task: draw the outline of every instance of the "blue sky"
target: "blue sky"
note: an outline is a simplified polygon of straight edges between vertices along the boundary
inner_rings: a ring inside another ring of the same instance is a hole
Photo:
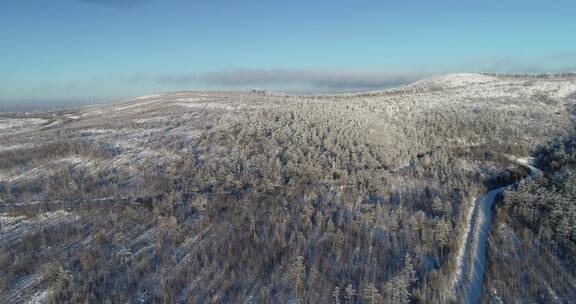
[[[576,1],[553,1],[428,1],[267,1],[99,0],[1,0],[0,8],[0,102],[47,102],[51,100],[95,100],[127,97],[162,91],[189,89],[239,89],[255,87],[277,90],[341,91],[382,88],[410,81],[433,73],[486,71],[509,72],[556,72],[576,69]]]

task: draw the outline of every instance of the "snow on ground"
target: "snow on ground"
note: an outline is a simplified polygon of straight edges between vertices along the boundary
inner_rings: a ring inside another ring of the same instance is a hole
[[[15,150],[24,149],[28,149],[33,147],[34,145],[30,143],[20,143],[22,144],[4,145],[0,145],[0,152],[5,152]]]
[[[165,101],[165,97],[170,95],[168,94],[154,94],[156,95],[151,95],[139,97],[133,99],[121,105],[112,109],[116,112],[120,112],[128,110],[131,110],[157,103]]]
[[[22,180],[35,180],[50,176],[54,174],[63,168],[68,167],[72,167],[76,169],[85,168],[89,169],[96,164],[91,160],[76,156],[72,156],[70,157],[58,159],[29,169],[24,171],[18,168],[15,168],[7,172],[4,170],[0,170],[0,182],[16,182]]]
[[[55,120],[47,124],[42,126],[42,129],[47,129],[51,128],[56,127],[62,124],[63,123],[59,120]]]
[[[0,220],[2,225],[2,233],[0,236],[0,246],[7,246],[13,242],[17,242],[25,235],[33,232],[35,227],[44,227],[57,226],[65,223],[69,223],[79,220],[78,216],[72,213],[60,210],[58,211],[44,213],[36,217],[31,217],[19,216],[15,217],[7,216],[0,216]]]
[[[0,182],[49,177],[63,167],[88,168],[94,175],[101,171],[120,169],[133,173],[144,160],[153,160],[152,164],[172,161],[185,154],[182,150],[176,151],[164,146],[159,138],[173,136],[183,141],[196,138],[206,130],[202,126],[208,118],[222,118],[222,112],[263,107],[286,100],[281,98],[257,99],[247,93],[229,92],[178,92],[145,96],[114,105],[97,105],[85,107],[79,112],[54,115],[54,119],[34,118],[0,118],[0,134],[12,134],[16,131],[33,131],[46,124],[50,126],[33,140],[43,140],[43,135],[63,130],[74,136],[79,134],[84,143],[114,151],[113,156],[96,159],[75,155],[71,155],[55,160],[51,159],[34,167],[12,169],[8,172],[0,171]],[[394,130],[394,124],[403,120],[425,115],[438,109],[462,109],[463,113],[471,113],[475,109],[489,108],[500,113],[516,113],[520,111],[541,111],[552,114],[564,107],[561,103],[545,104],[532,100],[535,94],[544,93],[558,100],[576,92],[576,83],[567,80],[509,79],[476,74],[452,74],[432,77],[402,88],[415,90],[410,93],[371,96],[350,102],[350,106],[362,111],[359,104],[376,109],[384,122],[390,120],[390,130]],[[457,270],[452,281],[452,287],[468,294],[468,300],[472,301],[479,293],[485,258],[485,240],[491,214],[490,208],[498,189],[476,200],[465,212],[466,230],[460,236],[462,245],[457,254]],[[31,229],[30,219],[19,217],[11,218],[1,217],[3,229],[13,231],[7,235],[18,235],[19,231]],[[150,248],[150,242],[156,232],[152,230],[144,232],[130,247],[133,252],[142,252]],[[31,140],[25,137],[21,139],[11,139],[9,144],[0,143],[0,152],[32,147]],[[482,144],[482,138],[455,138],[449,139],[457,146]],[[329,106],[334,100],[310,99],[303,97],[289,97],[289,102],[317,103]],[[396,171],[409,168],[413,163],[405,158]],[[537,172],[528,158],[515,160],[530,167],[533,172]],[[175,120],[182,124],[177,127],[169,127]],[[385,145],[395,144],[392,138]],[[195,244],[195,238],[186,243]],[[411,183],[411,187],[421,186]],[[562,116],[556,120],[567,119]],[[454,114],[447,110],[446,114]]]
[[[454,94],[453,98],[468,97],[480,97],[488,99],[495,98],[515,98],[522,95],[529,97],[541,93],[545,93],[556,99],[562,99],[576,92],[576,83],[571,80],[557,80],[553,81],[546,79],[526,79],[522,78],[514,79],[501,79],[496,77],[479,74],[469,74],[461,73],[457,74],[438,75],[428,78],[403,87],[403,89],[426,92],[427,91],[444,91],[449,90]]]
[[[19,230],[22,226],[26,224],[25,220],[28,218],[24,216],[0,216],[1,231],[0,236],[0,240],[2,240],[4,234],[9,235],[7,234],[13,233]]]
[[[41,270],[32,274],[25,276],[21,279],[12,287],[11,291],[4,299],[5,303],[44,303],[45,299],[50,293],[46,290],[37,292],[33,294],[31,298],[27,299],[29,294],[33,290],[44,281],[47,274],[45,270]],[[43,267],[45,269],[48,267]]]
[[[38,292],[29,299],[26,303],[29,304],[41,304],[46,303],[49,295],[50,295],[50,291],[48,290],[44,290],[39,292]]]
[[[443,89],[474,85],[479,84],[483,84],[498,81],[496,77],[479,74],[459,73],[454,74],[438,75],[414,83],[407,87],[424,88]]]
[[[228,104],[217,103],[212,102],[196,103],[189,103],[181,102],[177,103],[177,105],[189,108],[197,108],[206,109],[206,108],[213,109],[232,110],[235,108],[234,107]]]
[[[486,246],[489,228],[492,221],[492,211],[491,209],[497,195],[504,191],[505,187],[490,190],[486,195],[476,202],[477,210],[476,218],[473,227],[471,243],[467,258],[468,267],[466,272],[468,282],[463,286],[462,290],[464,294],[464,303],[479,303],[482,295],[482,288],[486,264]]]
[[[47,303],[47,300],[51,293],[49,286],[50,282],[46,282],[46,278],[54,275],[55,267],[55,263],[49,262],[39,267],[38,271],[20,278],[11,288],[9,294],[0,302],[9,304],[24,303]],[[22,227],[16,230],[12,230],[12,234],[18,233],[18,240],[27,233],[33,232],[35,227],[43,228],[49,226],[55,226],[64,225],[79,221],[80,217],[72,212],[62,211],[49,212],[42,214],[35,218],[28,218],[19,216],[14,218],[18,221],[26,224],[33,223],[31,227]],[[84,250],[92,244],[92,236],[86,237],[71,241],[64,245],[62,249],[70,255],[73,255],[82,250]],[[89,217],[88,221],[82,224],[89,226],[99,219],[96,215],[95,217]],[[70,268],[72,264],[72,260],[67,260],[62,269]],[[0,243],[3,247],[5,244],[0,239]],[[3,220],[9,217],[0,217]]]
[[[5,132],[9,132],[18,131],[19,129],[32,128],[43,124],[47,122],[48,120],[40,118],[10,118],[0,117],[0,133]]]
[[[535,177],[539,176],[543,174],[542,172],[543,171],[538,168],[534,167],[535,163],[535,159],[532,157],[518,157],[510,156],[510,159],[515,162],[522,165],[527,167],[530,169],[530,173],[531,177]]]
[[[492,221],[492,206],[498,194],[502,193],[507,187],[501,187],[490,191],[480,198],[475,200],[474,204],[470,208],[465,219],[467,224],[465,232],[462,236],[461,244],[456,257],[456,270],[453,276],[451,288],[453,297],[459,297],[463,299],[463,303],[479,303],[481,298],[486,264],[486,245],[488,237],[489,228]],[[533,158],[525,157],[518,157],[510,156],[511,160],[528,167],[531,171],[530,178],[542,174],[542,171],[532,166],[534,162]]]

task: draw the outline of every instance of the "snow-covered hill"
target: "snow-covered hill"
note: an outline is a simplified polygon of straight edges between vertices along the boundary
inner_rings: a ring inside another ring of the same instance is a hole
[[[0,244],[11,244],[0,248],[0,294],[18,302],[38,297],[58,302],[113,301],[224,302],[323,302],[348,299],[403,302],[412,298],[425,302],[442,302],[450,292],[455,260],[468,223],[466,215],[473,198],[487,192],[483,183],[493,168],[502,169],[511,163],[505,154],[527,155],[533,147],[573,127],[569,96],[576,92],[576,80],[569,78],[542,78],[500,77],[472,74],[439,75],[394,90],[356,94],[301,96],[266,94],[259,92],[204,92],[188,91],[157,94],[114,103],[47,112],[0,114]]]

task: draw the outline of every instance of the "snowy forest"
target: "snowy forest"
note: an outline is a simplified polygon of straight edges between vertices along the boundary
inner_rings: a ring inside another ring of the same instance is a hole
[[[576,291],[574,278],[576,274],[576,213],[576,133],[573,129],[568,135],[556,139],[538,148],[535,153],[539,166],[544,169],[544,176],[531,180],[505,192],[502,200],[495,208],[497,219],[490,236],[490,270],[486,282],[487,288],[496,290],[505,302],[511,302],[515,299],[525,299],[530,302],[552,303],[569,302],[576,298]]]
[[[437,76],[389,91],[348,94],[297,96],[260,91],[234,92],[178,92],[147,96],[117,103],[33,113],[5,113],[0,117],[0,294],[5,303],[20,303],[37,299],[51,303],[459,303],[463,295],[450,284],[461,267],[456,258],[462,246],[476,198],[497,187],[509,186],[493,205],[494,221],[490,226],[482,302],[507,303],[517,299],[540,303],[564,303],[576,298],[576,137],[573,133],[576,80],[572,74],[555,76],[455,74]],[[524,180],[528,169],[510,159],[533,155],[544,175]]]

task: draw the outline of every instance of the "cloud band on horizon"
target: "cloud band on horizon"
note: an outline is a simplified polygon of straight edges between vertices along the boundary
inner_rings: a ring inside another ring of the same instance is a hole
[[[130,9],[138,7],[150,1],[151,0],[72,0],[72,1],[90,4],[102,6],[106,6],[111,7],[125,9]]]
[[[226,71],[211,72],[199,74],[191,73],[180,73],[160,74],[155,80],[157,84],[177,86],[199,84],[211,86],[234,88],[253,86],[263,86],[320,90],[337,90],[356,89],[360,90],[386,88],[406,84],[423,78],[432,74],[421,72],[392,72],[349,70],[317,70],[295,69],[239,69]]]

